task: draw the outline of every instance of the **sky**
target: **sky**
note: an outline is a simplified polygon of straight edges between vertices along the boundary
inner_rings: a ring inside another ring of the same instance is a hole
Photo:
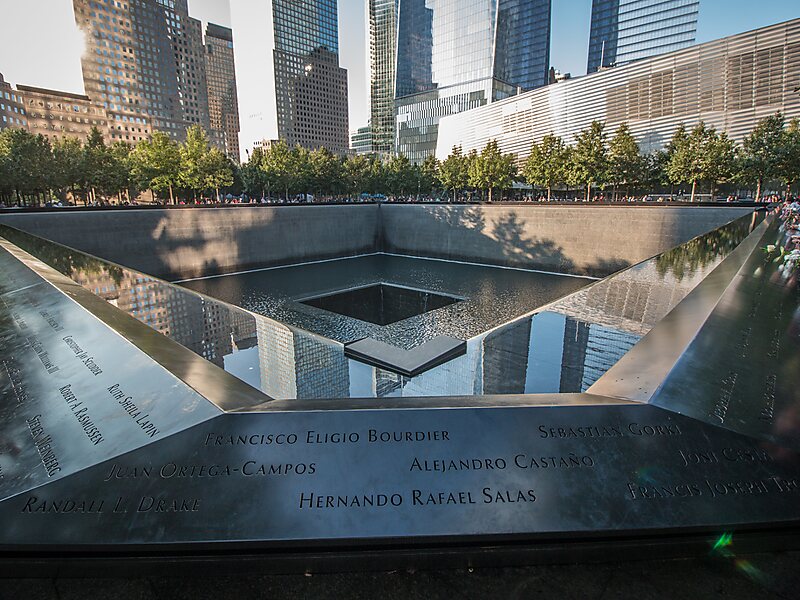
[[[84,39],[74,23],[72,0],[0,0],[3,33],[0,39],[0,70],[6,81],[77,93],[84,93],[80,65]],[[272,66],[269,51],[272,40],[267,26],[271,0],[189,0],[190,14],[200,20],[233,27],[241,128],[240,140],[242,149],[251,149],[255,140],[276,137],[274,90],[267,87]],[[349,128],[353,130],[365,125],[369,117],[369,78],[366,0],[338,0],[339,20],[340,65],[348,70],[349,100]],[[701,0],[697,39],[700,43],[790,19],[800,17],[800,4],[795,0]],[[576,77],[585,73],[592,0],[553,0],[551,46],[551,65]]]

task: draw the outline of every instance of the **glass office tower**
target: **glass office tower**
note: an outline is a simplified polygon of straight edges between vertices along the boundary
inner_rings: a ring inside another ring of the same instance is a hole
[[[375,97],[374,88],[385,89],[386,82],[393,81],[395,150],[404,154],[417,163],[435,152],[439,118],[507,97],[519,90],[528,90],[546,84],[549,59],[551,0],[370,0],[373,77],[373,131],[388,113],[383,96]],[[376,64],[389,64],[394,52],[393,73],[376,69]],[[384,39],[391,39],[394,27],[395,44],[379,42]]]
[[[587,73],[593,73],[604,67],[622,65],[631,61],[685,48],[695,43],[700,0],[593,0],[587,69]]]
[[[634,62],[544,87],[471,111],[443,118],[439,124],[437,158],[445,159],[453,145],[460,145],[464,153],[482,149],[489,140],[496,140],[501,151],[515,154],[520,165],[527,159],[533,142],[540,142],[545,135],[553,134],[572,144],[576,135],[596,121],[606,122],[606,131],[612,132],[623,123],[627,123],[643,154],[663,149],[681,124],[690,129],[700,122],[724,132],[739,144],[762,118],[781,112],[788,120],[800,115],[800,18],[789,21]]]
[[[386,154],[393,152],[394,144],[395,113],[394,108],[394,85],[397,33],[397,9],[400,0],[369,0],[370,54],[371,79],[370,84],[370,93],[371,152]]]
[[[339,66],[338,43],[338,17],[336,0],[273,0],[274,46],[273,52],[277,109],[278,137],[291,145],[298,144],[310,150],[323,146],[336,153],[346,153],[349,147],[347,87],[347,71]]]
[[[240,128],[233,44],[233,30],[209,22],[206,29],[205,60],[207,78],[210,128],[209,135],[215,145],[223,150],[228,157],[238,162],[240,158],[238,136]]]

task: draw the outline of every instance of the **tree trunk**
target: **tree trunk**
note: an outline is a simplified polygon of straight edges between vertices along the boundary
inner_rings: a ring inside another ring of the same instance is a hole
[[[170,203],[174,205],[176,204],[175,199],[173,193],[173,188],[171,182],[169,185]]]
[[[549,184],[547,187],[547,201],[550,202],[551,198],[551,187]]]
[[[697,181],[695,178],[692,182],[692,188],[690,202],[694,202],[695,198],[696,187]]]
[[[590,200],[591,188],[591,182],[587,182],[586,195],[586,202],[589,202]]]
[[[488,189],[488,202],[490,203],[492,202],[493,194],[493,189],[494,188],[490,187]]]
[[[288,187],[286,187],[285,190],[285,202],[288,203]]]
[[[453,189],[453,201],[454,203],[457,202],[457,191],[455,187]]]

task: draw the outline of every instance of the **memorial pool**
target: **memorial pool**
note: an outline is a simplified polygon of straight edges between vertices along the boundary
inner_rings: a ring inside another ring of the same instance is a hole
[[[0,224],[0,545],[1,565],[72,565],[100,560],[236,562],[242,558],[311,571],[362,556],[382,566],[535,561],[541,556],[594,557],[705,553],[723,532],[741,548],[791,548],[800,527],[800,429],[797,398],[800,316],[797,276],[773,249],[797,245],[798,217],[748,213],[626,265],[598,230],[595,260],[575,254],[585,241],[525,241],[540,221],[519,208],[517,234],[509,235],[509,214],[491,207],[483,216],[502,214],[504,244],[458,245],[458,236],[491,229],[473,214],[466,234],[459,220],[437,220],[446,235],[407,239],[408,246],[427,244],[431,255],[396,256],[389,228],[373,238],[373,251],[304,259],[299,266],[265,265],[241,273],[174,283]],[[190,245],[162,238],[159,260],[201,256],[211,272],[229,261],[224,256],[208,259],[208,234],[197,234]],[[681,213],[699,224],[708,212],[652,211],[662,233],[685,227]],[[485,264],[452,260],[454,249],[488,256]],[[248,248],[245,232],[230,238],[240,253]],[[547,264],[570,273],[540,273]]]

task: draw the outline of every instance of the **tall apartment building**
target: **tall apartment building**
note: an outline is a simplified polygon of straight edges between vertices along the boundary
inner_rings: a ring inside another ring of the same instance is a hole
[[[2,73],[0,73],[0,130],[9,127],[27,127],[27,117],[25,113],[22,96],[9,83],[4,80]]]
[[[505,98],[521,90],[532,89],[546,84],[548,80],[551,0],[438,0],[434,3],[424,0],[405,0],[397,5],[394,20],[386,12],[392,8],[380,3],[385,18],[372,24],[373,66],[390,63],[394,51],[394,72],[391,76],[394,86],[395,135],[394,148],[414,162],[420,162],[435,152],[440,118]],[[373,128],[385,118],[384,97],[379,94],[373,107]],[[373,69],[373,87],[383,91],[390,77],[385,70]],[[384,40],[396,26],[395,47]],[[383,24],[385,31],[379,31],[378,24]]]
[[[205,64],[208,87],[208,104],[210,127],[209,135],[215,145],[223,150],[228,157],[238,162],[240,158],[238,136],[240,129],[232,29],[209,23],[205,33]]]
[[[110,137],[110,122],[104,108],[91,100],[88,96],[22,85],[17,85],[17,90],[24,104],[28,122],[27,127],[32,134],[41,134],[52,140],[56,138],[67,137],[86,140],[92,128],[96,127],[106,138]]]
[[[688,47],[695,43],[700,0],[593,0],[587,68],[587,73],[593,73],[601,68],[622,65],[632,61]]]
[[[104,108],[108,116],[111,141],[120,140],[135,143],[157,130],[167,132],[176,140],[184,140],[186,127],[197,124],[209,131],[209,104],[201,21],[189,17],[187,0],[72,0],[76,23],[84,33],[87,45],[81,62],[86,95]]]
[[[336,153],[346,153],[349,147],[347,71],[339,66],[338,45],[338,17],[336,0],[272,0],[272,13],[274,40],[273,56],[277,111],[277,129],[279,138],[291,145],[298,144],[310,150],[323,146]]]

